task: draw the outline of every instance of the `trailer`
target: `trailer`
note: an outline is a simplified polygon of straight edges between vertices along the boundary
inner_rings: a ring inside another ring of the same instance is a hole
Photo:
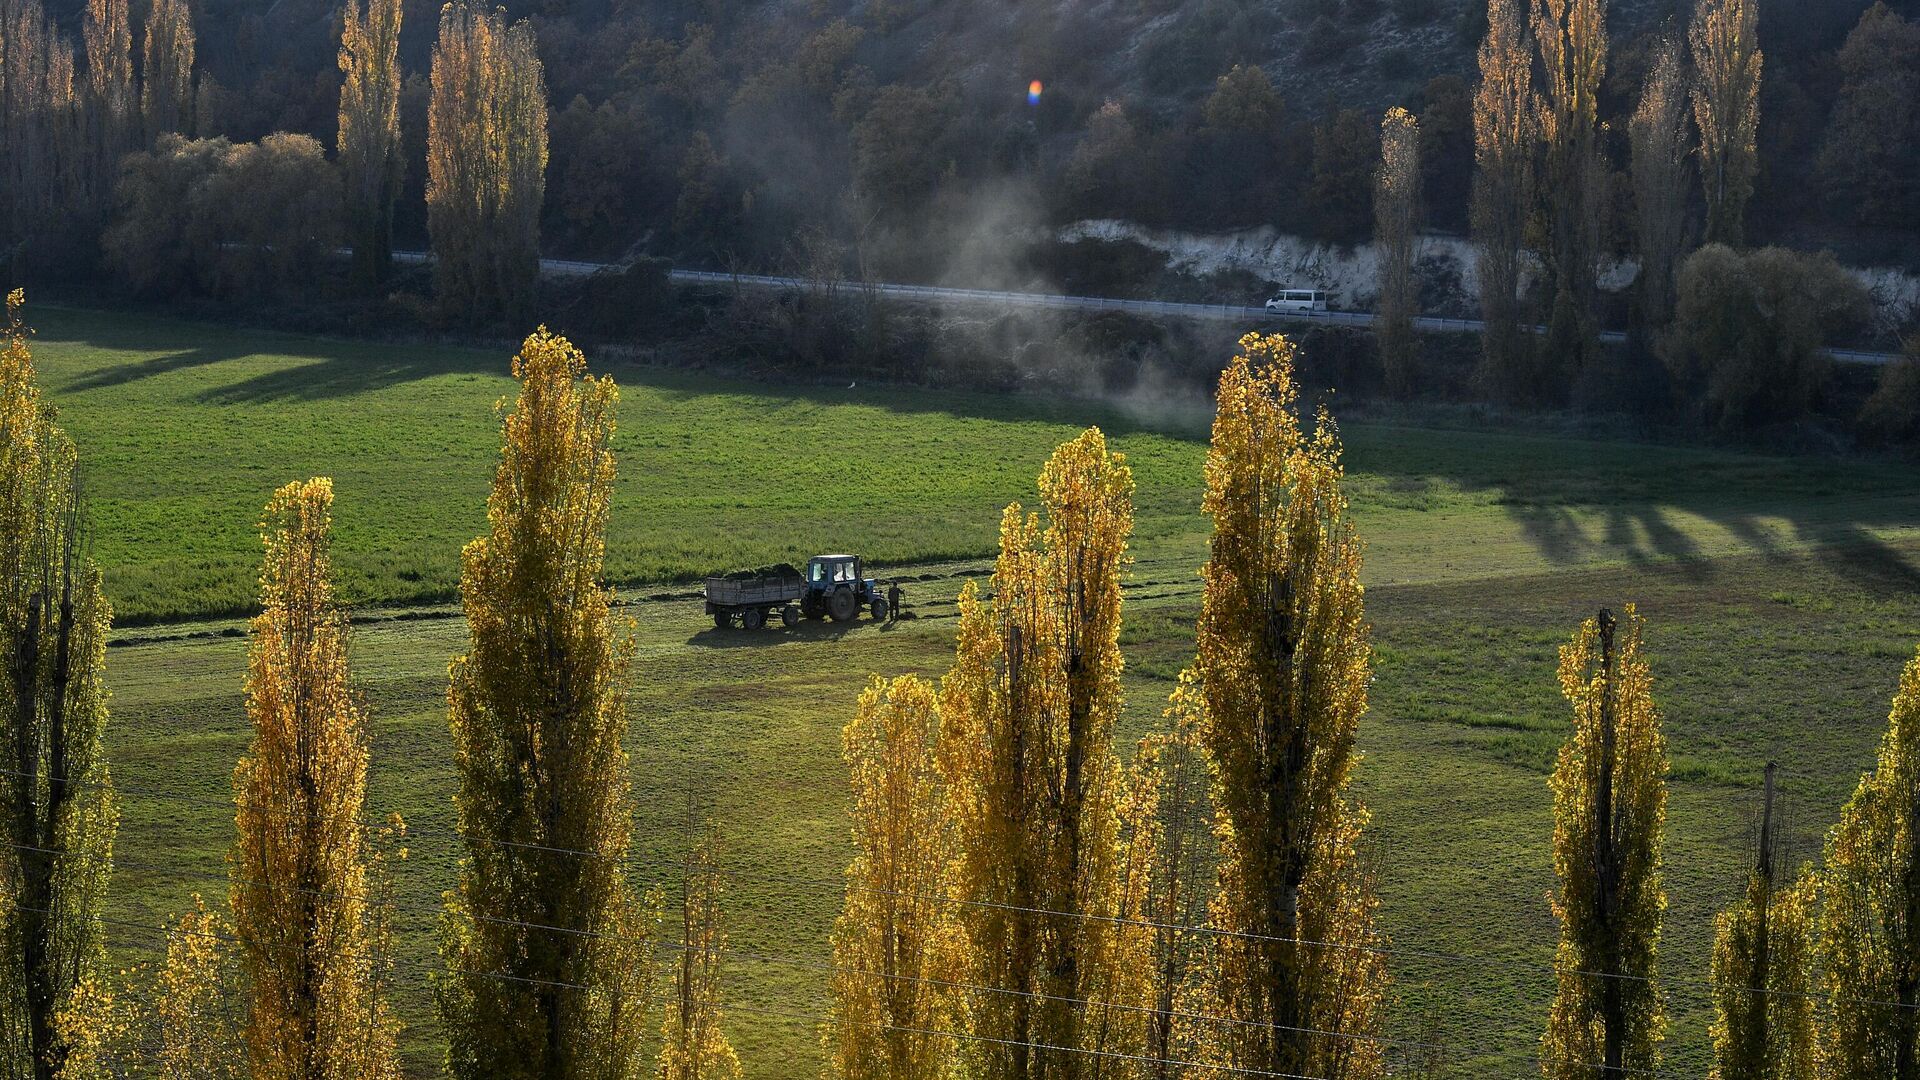
[[[809,560],[805,573],[785,564],[705,579],[705,608],[717,628],[741,627],[750,630],[762,629],[777,612],[784,626],[793,627],[803,618],[851,621],[865,608],[874,621],[885,621],[891,612],[888,594],[897,595],[897,584],[864,577],[860,555],[818,555]]]

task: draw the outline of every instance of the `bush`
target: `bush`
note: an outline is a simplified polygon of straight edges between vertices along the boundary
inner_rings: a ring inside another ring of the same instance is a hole
[[[1704,419],[1725,431],[1796,420],[1813,407],[1831,374],[1831,362],[1824,351],[1828,339],[1863,324],[1871,314],[1868,292],[1828,255],[1806,255],[1774,247],[1741,254],[1723,245],[1709,245],[1690,256],[1680,269],[1675,327],[1661,352],[1677,387],[1698,407]]]
[[[1920,336],[1909,341],[1905,354],[1884,369],[1877,388],[1863,405],[1857,422],[1862,438],[1872,444],[1886,446],[1920,447]]]
[[[234,144],[223,138],[190,140],[176,134],[162,135],[154,150],[131,154],[124,160],[116,191],[120,215],[102,239],[110,262],[137,291],[168,294],[197,288],[236,296],[310,284],[320,265],[339,246],[342,191],[338,173],[311,136],[272,134],[255,143]]]

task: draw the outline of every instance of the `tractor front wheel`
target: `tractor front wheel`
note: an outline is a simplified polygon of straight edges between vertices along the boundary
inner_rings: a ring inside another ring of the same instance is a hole
[[[886,622],[889,610],[887,602],[884,598],[876,596],[872,601],[870,607],[871,618],[876,622]]]
[[[829,613],[835,622],[847,622],[857,617],[859,605],[851,589],[844,586],[835,589],[829,600]]]

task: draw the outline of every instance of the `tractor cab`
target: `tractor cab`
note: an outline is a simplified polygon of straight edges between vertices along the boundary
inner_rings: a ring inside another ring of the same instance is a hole
[[[861,609],[868,609],[878,621],[886,618],[886,602],[876,581],[864,577],[861,557],[849,554],[818,555],[809,560],[805,576],[805,589],[800,603],[801,611],[809,618],[829,617],[842,622],[856,618]]]

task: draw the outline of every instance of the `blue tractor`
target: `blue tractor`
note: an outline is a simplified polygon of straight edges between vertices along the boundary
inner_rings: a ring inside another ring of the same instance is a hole
[[[837,622],[853,621],[864,608],[875,621],[885,621],[891,612],[883,582],[864,576],[861,556],[834,554],[814,556],[802,574],[788,565],[706,579],[705,607],[717,627],[726,628],[737,624],[747,629],[761,629],[776,611],[785,625],[792,626],[803,617],[813,619],[831,618]]]

